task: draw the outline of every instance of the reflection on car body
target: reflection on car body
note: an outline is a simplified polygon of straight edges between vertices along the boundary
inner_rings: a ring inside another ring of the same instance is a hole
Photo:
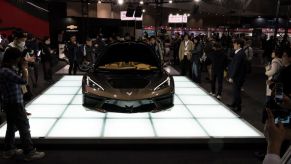
[[[122,112],[126,113],[145,112],[155,112],[167,109],[173,106],[174,87],[174,83],[173,79],[161,66],[159,58],[147,44],[138,42],[121,42],[119,43],[115,43],[110,45],[103,50],[96,61],[95,67],[94,71],[88,73],[83,76],[82,88],[83,94],[83,105],[92,109],[104,112]]]

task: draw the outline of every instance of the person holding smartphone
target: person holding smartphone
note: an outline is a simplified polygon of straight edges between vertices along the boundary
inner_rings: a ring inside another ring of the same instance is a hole
[[[23,94],[21,90],[21,85],[26,85],[28,80],[28,63],[24,59],[20,50],[16,48],[8,48],[5,52],[0,71],[0,86],[1,94],[3,98],[3,108],[6,114],[7,126],[6,133],[4,141],[4,151],[2,154],[2,158],[13,158],[14,156],[24,154],[24,160],[29,161],[43,158],[45,156],[45,152],[37,152],[33,145],[30,132],[30,127],[28,119],[26,113],[24,105]],[[20,139],[22,144],[23,150],[15,148],[15,133],[17,129],[20,135]],[[16,71],[18,65],[21,65],[21,69],[22,77],[17,74]]]

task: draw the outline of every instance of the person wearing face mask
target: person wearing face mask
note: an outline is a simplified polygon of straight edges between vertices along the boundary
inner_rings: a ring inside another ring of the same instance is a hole
[[[14,40],[6,47],[9,48],[17,48],[22,53],[23,57],[24,60],[30,64],[33,64],[35,61],[35,56],[31,56],[29,52],[29,51],[25,45],[26,39],[27,41],[27,36],[24,32],[20,31],[15,31],[13,35],[14,36]],[[30,88],[29,84],[21,86],[24,97],[25,102],[31,100],[33,95],[30,89]],[[30,115],[30,113],[27,113],[27,115]],[[31,70],[29,69],[30,70],[29,73],[30,75]],[[21,69],[19,68],[18,68],[19,70]]]
[[[1,157],[6,159],[10,159],[18,155],[24,155],[24,160],[28,161],[40,159],[44,157],[46,153],[36,151],[32,142],[30,131],[30,127],[29,123],[24,106],[23,94],[21,90],[21,85],[27,84],[28,78],[28,63],[23,59],[22,54],[17,48],[8,48],[5,52],[4,57],[2,62],[3,64],[0,69],[0,86],[1,94],[3,98],[3,108],[6,114],[7,126],[6,133],[4,141],[4,150]],[[15,133],[18,129],[20,136],[20,140],[22,144],[22,149],[17,149],[15,145]],[[22,77],[17,74],[15,69],[20,64],[20,70],[22,74]]]
[[[44,79],[46,81],[49,83],[51,83],[53,79],[52,78],[52,59],[53,51],[50,47],[50,38],[48,36],[44,37],[44,38],[42,43],[40,43],[41,57],[41,62],[43,67]]]

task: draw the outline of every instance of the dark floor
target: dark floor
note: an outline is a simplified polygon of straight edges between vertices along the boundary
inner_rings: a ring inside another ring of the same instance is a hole
[[[143,149],[127,148],[123,149],[123,145],[115,146],[115,147],[104,149],[96,147],[95,149],[91,147],[90,149],[74,147],[75,148],[48,146],[50,147],[40,147],[41,150],[45,151],[47,155],[45,159],[31,163],[42,163],[46,164],[57,163],[64,164],[68,163],[72,164],[77,163],[127,163],[127,164],[134,163],[152,163],[185,164],[191,163],[206,164],[257,164],[262,162],[258,158],[254,156],[254,151],[260,151],[265,149],[265,145],[261,145],[257,147],[249,146],[252,148],[242,148],[238,147],[233,149],[222,149],[218,152],[205,148],[201,149],[191,145],[191,148],[179,148],[168,146],[164,148],[160,145],[158,149],[154,147],[147,149]],[[265,79],[263,66],[255,65],[252,73],[248,77],[244,86],[245,91],[242,96],[243,104],[243,108],[241,116],[262,132],[264,126],[261,122],[261,112],[264,106],[265,92]],[[231,85],[225,82],[223,93],[223,103],[230,103],[231,99]],[[40,75],[38,87],[33,89],[35,96],[39,94],[49,86]],[[207,73],[203,73],[203,81],[201,86],[208,91],[210,90],[210,85],[205,78]],[[17,158],[14,160],[6,160],[0,159],[0,164],[13,163],[22,163],[21,159]],[[57,70],[66,64],[62,62],[54,69]],[[63,75],[55,75],[53,79],[57,80]],[[40,74],[43,73],[41,69]]]

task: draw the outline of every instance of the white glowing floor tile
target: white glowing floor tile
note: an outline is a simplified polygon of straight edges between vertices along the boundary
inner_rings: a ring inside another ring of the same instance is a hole
[[[90,118],[103,118],[105,117],[105,113],[103,113],[96,111],[89,110],[89,109],[81,105],[69,105],[65,112],[63,116],[63,118],[85,118],[83,119]]]
[[[103,119],[60,119],[53,128],[48,136],[54,138],[93,138],[100,137],[103,124]]]
[[[69,104],[74,96],[75,95],[41,95],[41,96],[37,98],[37,99],[32,102],[33,105],[37,104],[42,105],[64,105]]]
[[[32,138],[45,137],[49,130],[52,126],[56,120],[57,119],[46,119],[42,118],[38,119],[32,118],[34,119],[29,119],[30,129],[31,134]],[[0,137],[5,137],[6,130],[7,124],[0,129]],[[17,130],[16,135],[16,137],[19,137],[19,133]]]
[[[67,75],[65,76],[60,80],[65,81],[82,81],[83,76],[78,76],[74,75],[74,76]]]
[[[195,138],[208,138],[208,136],[195,120],[191,119],[153,119],[154,128],[155,128],[158,137],[175,137],[190,138],[188,137]]]
[[[80,94],[78,95],[83,94],[82,91],[81,87],[79,91],[77,94]]]
[[[30,118],[56,118],[60,117],[62,113],[65,109],[67,105],[30,105],[26,107],[26,110],[33,115],[28,117]]]
[[[175,82],[175,88],[194,88],[192,87],[197,88],[198,86],[196,84],[190,81],[181,81],[183,82],[177,81],[179,82]]]
[[[57,95],[72,94],[76,94],[80,88],[81,87],[51,87],[51,88],[47,90],[44,94],[45,95]]]
[[[80,87],[82,85],[82,81],[61,81],[63,80],[60,81],[53,85],[55,87]]]
[[[184,81],[190,81],[187,77],[183,76],[173,76],[174,82],[184,82],[182,81],[186,82]]]
[[[191,112],[195,118],[234,118],[238,117],[237,115],[233,113],[229,110],[224,107],[225,106],[219,105],[186,105],[187,107]]]
[[[178,105],[183,104],[181,100],[176,96],[178,95],[174,95],[174,105]]]
[[[74,105],[82,105],[83,103],[83,95],[75,95],[75,96],[71,104]]]
[[[193,118],[185,106],[186,105],[175,105],[175,106],[168,110],[162,111],[155,113],[150,113],[151,117],[154,118]]]
[[[123,118],[138,119],[148,119],[149,117],[149,113],[120,113],[108,112],[107,114],[107,118]]]
[[[238,118],[233,118],[231,119],[197,119],[198,121],[201,125],[207,132],[210,136],[217,137],[230,138],[253,137],[260,137],[261,135],[251,127],[245,123],[245,122]]]
[[[218,102],[211,97],[209,96],[188,95],[180,95],[178,96],[185,105],[200,104],[219,104]]]
[[[178,95],[208,95],[208,93],[207,93],[201,89],[199,88],[175,88],[175,93]]]
[[[104,137],[119,137],[130,138],[134,137],[143,138],[150,137],[154,137],[154,132],[149,119],[107,119],[104,133]]]

